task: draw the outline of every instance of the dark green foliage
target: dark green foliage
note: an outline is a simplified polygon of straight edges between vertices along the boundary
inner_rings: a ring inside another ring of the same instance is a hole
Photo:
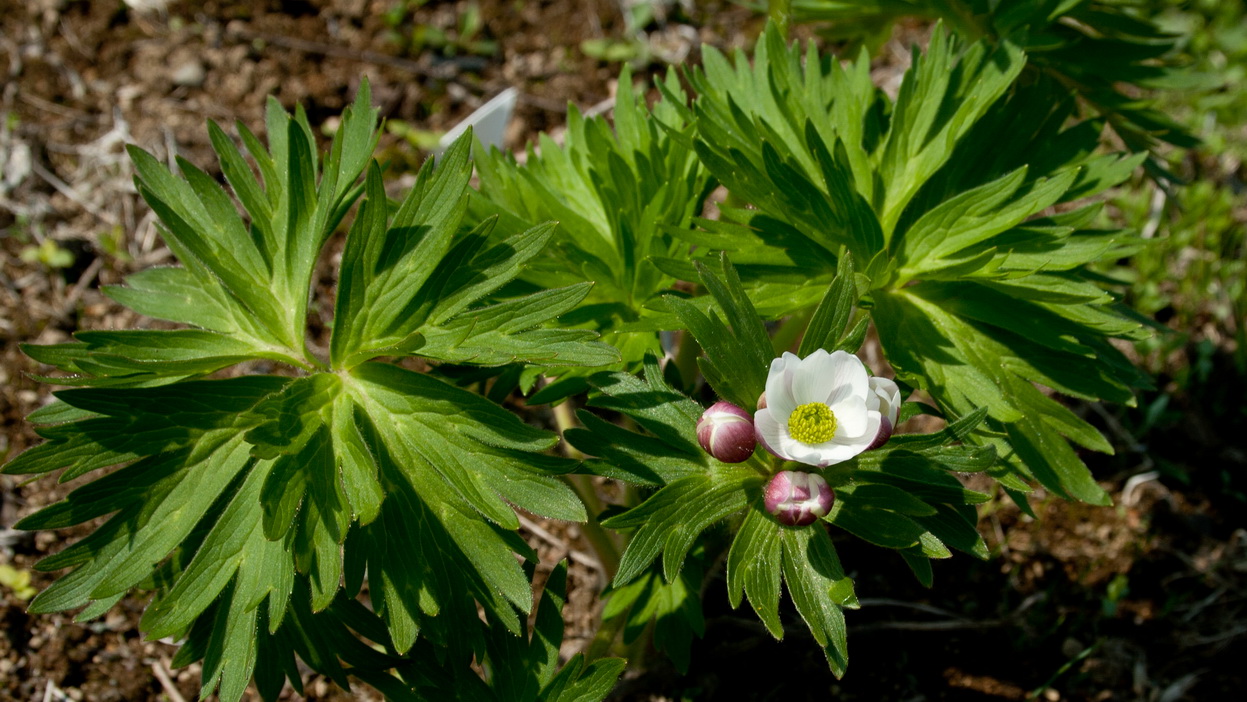
[[[744,592],[772,635],[783,636],[778,609],[781,579],[837,676],[843,675],[847,665],[847,639],[842,609],[857,606],[851,581],[844,573],[826,529],[820,523],[798,528],[784,526],[764,510],[762,488],[774,468],[762,450],[744,463],[729,465],[713,459],[696,445],[693,429],[701,408],[667,385],[656,362],[648,360],[643,381],[619,372],[589,378],[601,395],[591,396],[590,405],[621,412],[639,427],[632,432],[582,412],[583,429],[568,430],[564,437],[581,450],[599,458],[585,465],[600,474],[659,488],[637,507],[606,519],[604,527],[635,530],[615,576],[609,615],[625,617],[633,629],[652,619],[673,629],[676,638],[700,631],[700,619],[689,614],[691,592],[682,569],[706,531],[725,521],[736,528],[727,557],[728,596],[737,607]],[[953,473],[986,470],[997,462],[994,448],[949,444],[966,440],[987,416],[983,408],[931,435],[896,435],[887,445],[820,471],[837,492],[837,499],[826,521],[871,543],[898,551],[925,584],[932,583],[927,559],[950,557],[949,546],[985,559],[986,548],[976,531],[973,505],[988,501],[989,495],[965,489]],[[747,372],[767,341],[764,327],[725,257],[721,277],[703,266],[700,277],[716,303],[705,316],[691,307],[675,306],[682,319],[696,311],[690,327],[707,353],[701,364],[708,381],[722,398],[749,397],[750,408],[765,385],[767,371]],[[815,317],[811,328],[824,340],[841,339],[856,292],[852,264],[846,262]],[[677,648],[670,652],[677,665],[687,666],[686,654]],[[737,373],[717,373],[715,368],[736,369]],[[661,557],[661,575],[651,564]],[[720,319],[720,313],[731,322],[730,332]],[[810,466],[793,466],[799,470],[817,470]]]
[[[909,17],[941,21],[966,40],[1016,44],[1029,55],[1025,80],[1055,80],[1062,92],[1077,99],[1082,109],[1108,123],[1131,151],[1155,151],[1164,143],[1190,148],[1198,142],[1191,133],[1156,107],[1156,100],[1139,98],[1140,91],[1211,86],[1210,76],[1191,71],[1177,49],[1183,38],[1163,29],[1147,15],[1147,2],[1132,0],[874,0],[848,3],[828,0],[796,0],[791,4],[795,22],[820,23],[829,37],[874,45],[887,39],[894,24]],[[1167,173],[1160,158],[1149,163],[1157,173]]]
[[[613,115],[614,130],[603,117],[584,118],[574,106],[569,109],[567,129],[561,146],[543,134],[539,152],[531,146],[522,165],[511,155],[496,151],[478,154],[480,192],[471,200],[470,215],[481,220],[496,214],[499,218],[498,230],[507,234],[550,219],[558,222],[549,247],[521,273],[520,279],[541,289],[592,282],[585,306],[566,318],[609,334],[605,339],[620,349],[627,364],[635,370],[646,352],[661,352],[656,330],[677,328],[675,320],[649,309],[676,281],[668,261],[687,262],[687,245],[672,233],[690,227],[713,183],[691,147],[691,125],[682,116],[686,99],[673,72],[662,82],[668,97],[647,110],[644,95],[634,94],[631,75],[626,69],[620,77]]]
[[[732,251],[746,289],[764,313],[794,312],[813,303],[846,252],[865,264],[859,285],[889,360],[902,380],[926,391],[954,418],[987,407],[988,420],[970,441],[996,447],[1001,463],[989,472],[1020,498],[1032,479],[1060,494],[1098,503],[1107,499],[1065,439],[1099,451],[1110,448],[1095,430],[1034,387],[1035,381],[1074,397],[1131,402],[1131,389],[1147,382],[1108,341],[1112,338],[1136,339],[1147,332],[1121,310],[1085,265],[1130,254],[1138,244],[1128,233],[1089,229],[1098,208],[1071,204],[1126,179],[1142,158],[1096,154],[1100,130],[1095,123],[1077,121],[1073,104],[1051,80],[1015,83],[1028,58],[1016,45],[981,41],[964,47],[938,29],[925,55],[917,55],[894,102],[871,86],[865,56],[843,68],[837,60],[789,47],[772,27],[758,42],[751,67],[740,54],[733,63],[708,50],[704,69],[689,74],[699,96],[692,109],[698,128],[696,148],[714,175],[754,209],[724,209],[724,222],[708,222],[696,241]]]
[[[344,665],[391,695],[405,687],[386,673],[420,641],[471,659],[491,645],[476,612],[479,605],[496,627],[518,634],[532,603],[530,581],[515,556],[536,557],[519,536],[515,506],[557,519],[585,520],[584,507],[559,477],[576,463],[544,454],[557,439],[488,400],[436,378],[379,361],[381,356],[412,356],[461,364],[606,365],[620,358],[591,331],[551,329],[547,323],[585,298],[587,284],[502,300],[491,298],[546,244],[553,227],[545,224],[490,243],[491,220],[469,231],[461,226],[467,203],[470,135],[455,143],[436,168],[430,161],[396,211],[386,198],[375,162],[358,186],[375,144],[375,118],[365,85],[323,160],[314,159],[314,137],[301,113],[292,119],[270,102],[268,150],[244,128],[239,128],[264,184],[218,127],[210,128],[226,177],[250,218],[242,220],[224,189],[188,163],[178,178],[143,151],[133,150],[140,191],[161,218],[166,239],[184,266],[143,272],[109,293],[140,311],[193,326],[181,330],[84,332],[73,343],[27,349],[31,356],[71,375],[51,380],[85,387],[57,392],[59,403],[36,414],[47,442],[14,459],[4,470],[18,475],[62,471],[62,481],[119,466],[22,521],[21,528],[58,528],[108,516],[95,532],[38,565],[43,570],[73,569],[31,602],[37,613],[82,608],[79,619],[97,617],[133,589],[155,592],[141,622],[148,636],[186,638],[177,662],[204,661],[203,693],[237,700],[254,672],[263,694],[275,695],[285,674],[298,682],[293,654],[345,686]],[[327,238],[362,192],[365,196],[347,238],[328,359],[314,354],[304,343],[311,270]],[[599,661],[545,676],[553,691],[541,699],[605,693],[620,668]],[[204,379],[214,371],[256,360],[291,365],[296,374]],[[354,602],[366,578],[376,614]],[[345,627],[387,647],[383,660]]]

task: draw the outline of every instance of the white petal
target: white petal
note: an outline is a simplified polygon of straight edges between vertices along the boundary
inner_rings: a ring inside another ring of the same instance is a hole
[[[854,355],[843,351],[839,350],[829,355],[828,363],[830,371],[833,377],[833,390],[823,401],[833,406],[846,397],[859,397],[865,399],[869,390],[868,375],[861,360]]]
[[[866,399],[861,397],[847,397],[831,407],[836,419],[836,430],[833,439],[848,439],[861,436],[867,430],[867,406]]]
[[[829,445],[825,444],[813,446],[794,441],[788,452],[787,459],[811,465],[825,465],[827,450],[819,447]]]
[[[770,367],[766,384],[767,404],[777,422],[785,425],[788,417],[797,406],[793,396],[792,383],[793,372],[800,362],[797,356],[786,351],[781,357],[773,360]]]
[[[823,467],[842,462],[850,459],[862,452],[865,448],[866,444],[860,446],[831,443],[829,441],[826,448],[819,451],[819,460],[813,464]]]
[[[871,377],[869,381],[872,392],[871,394],[879,398],[880,402],[879,410],[883,416],[888,418],[891,423],[895,426],[901,402],[899,386],[893,380],[879,377]]]
[[[832,355],[821,349],[817,349],[803,360],[793,373],[792,388],[795,401],[798,406],[814,402],[825,403],[837,388],[836,364]]]
[[[882,397],[876,390],[873,382],[871,382],[869,391],[868,391],[866,399],[866,405],[869,410],[880,411],[883,401]],[[874,377],[870,377],[870,381],[874,381]]]
[[[777,453],[780,447],[781,427],[777,422],[772,410],[769,406],[755,413],[754,421],[755,431],[758,438],[763,444],[766,449],[773,453]]]
[[[786,427],[780,427],[778,439],[778,446],[773,447],[776,454],[785,459],[803,462],[809,462],[803,457],[810,453],[811,447],[795,439],[787,432]]]
[[[861,437],[853,442],[855,446],[859,441],[863,441],[868,439],[867,446],[874,441],[878,434],[883,421],[882,415],[876,411],[869,411],[867,414],[867,422],[866,429]]]

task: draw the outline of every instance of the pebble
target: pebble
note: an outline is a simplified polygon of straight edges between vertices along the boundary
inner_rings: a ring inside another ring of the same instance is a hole
[[[206,75],[205,69],[200,61],[191,59],[180,64],[173,70],[171,77],[172,82],[177,86],[188,87],[200,87],[204,82]]]

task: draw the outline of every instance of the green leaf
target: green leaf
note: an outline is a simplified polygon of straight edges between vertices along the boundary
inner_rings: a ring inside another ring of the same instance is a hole
[[[637,323],[658,323],[664,329],[674,328],[673,320],[650,313],[647,303],[676,283],[669,264],[686,269],[690,260],[688,247],[676,234],[689,229],[714,185],[691,147],[692,115],[684,104],[688,101],[673,71],[659,83],[663,98],[650,107],[643,91],[634,91],[630,72],[625,68],[619,80],[614,112],[614,129],[605,117],[586,117],[571,107],[562,144],[543,135],[520,163],[509,153],[479,149],[476,155],[481,191],[470,200],[469,220],[475,224],[497,216],[497,238],[507,238],[543,221],[557,220],[549,247],[529,261],[519,274],[520,280],[539,289],[554,289],[585,282],[595,283],[585,302],[604,312],[585,327],[604,332]],[[624,364],[638,366],[646,352],[660,347],[652,326],[637,340],[619,336],[606,338],[622,352]],[[554,373],[573,378],[575,373],[555,367]]]
[[[177,322],[224,333],[236,333],[248,328],[245,311],[216,280],[208,276],[198,275],[189,268],[155,267],[126,277],[127,286],[103,286],[102,290],[112,299],[146,316]]]
[[[582,503],[559,478],[578,463],[544,454],[557,439],[482,396],[422,373],[368,361],[380,355],[411,355],[423,349],[478,347],[500,359],[614,363],[620,355],[586,330],[553,330],[546,325],[584,299],[587,284],[499,301],[492,297],[538,255],[552,234],[550,224],[493,241],[488,224],[470,231],[461,227],[469,170],[466,141],[437,169],[430,164],[392,218],[376,167],[362,187],[354,182],[372,155],[375,117],[365,88],[340,125],[327,156],[318,163],[312,129],[301,109],[292,117],[270,100],[267,149],[243,126],[238,130],[261,178],[219,127],[208,127],[228,182],[235,189],[249,223],[217,182],[186,162],[178,179],[146,153],[134,152],[141,191],[168,228],[167,242],[185,267],[141,272],[114,295],[145,311],[198,329],[82,332],[74,343],[29,348],[31,356],[73,376],[57,381],[97,387],[59,391],[57,403],[34,416],[46,441],[3,468],[6,472],[36,474],[61,470],[65,481],[111,466],[117,467],[21,522],[24,528],[58,528],[106,517],[97,530],[40,563],[41,570],[73,569],[31,602],[37,612],[82,608],[79,617],[96,618],[134,590],[154,590],[142,624],[152,635],[184,638],[177,664],[203,660],[202,694],[236,700],[254,677],[263,695],[276,695],[288,675],[298,688],[298,659],[346,687],[348,671],[396,698],[414,698],[411,687],[388,671],[408,671],[398,651],[462,660],[464,672],[481,684],[467,664],[485,649],[484,611],[491,632],[520,633],[533,596],[521,562],[537,555],[517,534],[516,508],[571,521],[587,518]],[[312,270],[326,240],[364,190],[369,195],[348,238],[331,353],[334,373],[305,346],[307,302]],[[561,688],[605,694],[619,669],[610,662],[574,669]],[[300,374],[191,380],[245,361],[293,365]],[[533,695],[555,679],[557,641],[543,647],[547,670],[528,688]],[[558,613],[556,604],[540,625],[547,639]],[[376,614],[354,600],[367,585]]]
[[[843,676],[848,665],[847,646],[847,632],[842,608],[857,603],[852,591],[851,582],[844,573],[833,545],[825,530],[820,528],[783,529],[782,537],[784,578],[795,605],[817,642],[822,647],[832,672],[839,678]]]
[[[696,424],[704,410],[700,405],[678,392],[667,383],[655,357],[649,354],[644,361],[644,381],[625,373],[599,374],[591,377],[592,386],[601,393],[590,398],[589,406],[620,412],[627,415],[645,429],[664,440],[668,445],[692,456],[701,457],[705,455],[699,444],[696,434]]]
[[[993,48],[983,41],[971,45],[954,60],[955,46],[940,28],[935,31],[925,54],[914,56],[912,68],[907,72],[894,106],[890,127],[877,154],[879,172],[885,185],[882,201],[875,197],[885,238],[890,240],[905,207],[923,184],[947,162],[957,142],[1008,88],[1026,64],[1025,53],[1010,41],[1002,41]]]
[[[292,381],[279,391],[267,397],[249,411],[249,421],[256,426],[246,433],[245,437],[252,446],[252,454],[257,457],[271,459],[283,454],[299,453],[325,422],[328,409],[342,390],[342,383],[338,376],[330,374],[317,374]]]
[[[487,366],[501,365],[518,361],[540,363],[544,365],[600,366],[618,362],[620,358],[618,350],[593,341],[598,335],[591,331],[530,328],[572,309],[584,299],[592,285],[586,283],[566,288],[543,291],[520,298],[465,312],[440,328],[425,328],[422,333],[427,343],[419,349],[422,355],[446,361]]]
[[[466,190],[471,171],[468,155],[471,139],[470,131],[458,140],[434,166],[431,158],[421,169],[416,182],[391,220],[378,170],[372,169],[368,175],[366,208],[349,234],[342,261],[343,277],[339,287],[331,354],[333,367],[340,368],[366,359],[366,352],[394,346],[417,330],[425,319],[407,314],[417,293],[449,251],[467,205]]]
[[[741,407],[753,407],[764,389],[773,351],[764,326],[744,291],[739,278],[725,255],[720,258],[722,280],[706,267],[698,268],[702,279],[726,319],[727,325],[712,311],[709,315],[704,314],[691,303],[668,295],[667,301],[707,354],[699,363],[708,382],[720,397]]]
[[[823,299],[814,313],[804,334],[797,354],[803,359],[817,349],[834,349],[845,336],[845,332],[858,298],[854,265],[851,254],[846,254],[840,259],[836,276]]]
[[[996,181],[965,192],[941,204],[928,212],[893,243],[900,241],[898,260],[902,266],[900,274],[902,282],[925,272],[938,270],[955,254],[1011,228],[1055,203],[1074,181],[1077,171],[1071,170],[1053,178],[1036,180],[1020,193],[1028,170],[1024,167]]]
[[[603,522],[604,526],[613,529],[640,526],[626,549],[614,580],[618,584],[624,584],[636,577],[662,552],[664,577],[670,582],[674,580],[695,538],[712,524],[745,507],[747,489],[756,489],[761,480],[744,472],[725,470],[722,474],[713,476],[690,476],[667,485],[639,506]]]
[[[936,505],[937,515],[917,517],[915,519],[942,543],[984,560],[990,557],[984,541],[975,528],[974,512],[972,508],[956,508],[945,505]],[[928,547],[924,543],[924,550]]]
[[[730,547],[726,568],[729,600],[734,608],[739,607],[742,592],[748,595],[750,603],[771,634],[777,638],[782,638],[783,628],[778,611],[780,591],[781,561],[784,528],[759,509],[751,509],[747,514]]]
[[[426,375],[379,363],[367,363],[352,369],[350,376],[358,385],[361,394],[357,401],[372,416],[392,416],[417,425],[403,441],[422,444],[421,439],[433,444],[438,436],[467,439],[497,448],[533,451],[542,451],[553,446],[557,439],[547,432],[526,425],[513,414],[478,396]]]
[[[623,642],[630,646],[643,636],[652,637],[656,649],[665,653],[677,670],[687,673],[690,664],[693,639],[705,635],[705,624],[701,606],[700,591],[704,576],[704,549],[698,544],[677,578],[667,582],[654,566],[639,577],[621,586],[611,585],[607,592],[608,598],[602,613],[603,623],[619,617],[624,617]]]
[[[837,500],[832,512],[825,518],[833,524],[868,542],[885,548],[902,549],[916,545],[925,529],[909,517],[873,503],[869,499],[861,500],[854,499],[854,492],[841,488],[837,493]],[[886,486],[868,486],[874,488],[878,488]]]
[[[619,658],[602,658],[586,665],[578,653],[563,669],[563,673],[544,689],[542,698],[551,702],[599,702],[610,693],[625,667],[627,661]]]
[[[1062,427],[1081,442],[1104,447],[1088,435],[1088,429],[1051,409],[1051,403],[1030,382],[1036,380],[1082,395],[1121,398],[1122,382],[1113,376],[1116,372],[1093,360],[1067,354],[1037,353],[1036,347],[1001,329],[976,326],[926,299],[918,287],[910,287],[905,292],[876,296],[875,319],[890,360],[899,373],[914,378],[924,387],[937,389],[933,394],[945,409],[957,415],[978,408],[987,408],[990,428],[1007,434],[1012,451],[1005,464],[1024,477],[1034,479],[1055,492],[1098,504],[1106,503],[1107,497],[1061,435]],[[1088,329],[1077,329],[1075,339],[1084,344],[1098,336]]]
[[[281,601],[290,596],[292,565],[291,556],[284,544],[265,539],[260,525],[262,512],[258,494],[271,468],[271,462],[262,462],[251,471],[173,588],[144,613],[141,626],[150,638],[175,635],[184,630],[233,582],[229,600],[237,606],[231,617],[245,617],[268,596]]]
[[[660,486],[704,471],[708,457],[704,452],[700,455],[688,453],[661,439],[632,432],[605,421],[587,412],[581,411],[576,414],[584,428],[571,428],[564,432],[564,439],[578,450],[601,460],[588,461],[584,467],[594,474],[642,485]]]
[[[544,325],[575,307],[591,291],[589,283],[538,292],[517,299],[472,307],[515,277],[542,250],[552,233],[552,225],[537,226],[487,247],[495,221],[490,219],[467,233],[460,227],[467,205],[467,180],[471,170],[467,157],[470,136],[465,136],[434,166],[430,160],[421,171],[415,186],[391,220],[379,169],[371,168],[366,184],[367,196],[344,250],[330,358],[336,368],[347,369],[376,356],[416,354],[448,362],[488,366],[525,362],[554,366],[599,366],[618,362],[619,352],[594,340],[597,335],[591,331],[551,329]]]

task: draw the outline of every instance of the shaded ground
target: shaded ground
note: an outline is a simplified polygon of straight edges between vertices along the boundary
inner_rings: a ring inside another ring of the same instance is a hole
[[[109,302],[97,289],[139,269],[171,261],[132,187],[123,144],[135,143],[165,159],[175,152],[204,167],[212,164],[203,119],[260,127],[265,95],[305,107],[314,126],[341,110],[367,75],[384,118],[423,130],[444,130],[500,90],[514,84],[523,94],[508,140],[516,148],[538,131],[559,129],[568,100],[586,109],[609,99],[618,68],[582,51],[581,41],[625,37],[626,24],[615,0],[429,2],[366,0],[170,3],[165,11],[140,14],[115,1],[32,0],[0,6],[0,70],[3,74],[0,199],[0,457],[10,457],[37,440],[22,418],[47,400],[47,389],[25,375],[39,370],[19,352],[18,343],[60,343],[74,330],[151,325]],[[1119,455],[1093,463],[1119,507],[1102,509],[1038,499],[1039,522],[1022,517],[1008,501],[990,505],[981,527],[998,557],[982,564],[963,556],[937,566],[935,589],[920,589],[897,557],[853,540],[837,541],[865,607],[849,615],[852,663],[845,681],[834,681],[795,612],[786,612],[791,635],[775,644],[747,610],[729,610],[720,573],[706,586],[707,637],[695,646],[690,674],[680,677],[655,655],[621,684],[617,699],[892,699],[896,700],[1007,699],[1152,700],[1219,699],[1243,688],[1242,660],[1247,660],[1247,540],[1243,470],[1242,378],[1230,373],[1178,397],[1179,417],[1152,435],[1152,446],[1136,448],[1122,416],[1089,411],[1119,446]],[[199,670],[169,671],[172,644],[143,641],[135,628],[144,603],[126,600],[101,620],[79,625],[66,615],[30,616],[13,588],[0,586],[0,699],[153,700],[195,696]],[[697,41],[739,46],[757,33],[758,18],[723,1],[649,25],[646,37],[611,47],[693,60]],[[591,635],[601,581],[576,527],[538,520],[523,530],[547,567],[569,553],[572,558],[566,654],[574,653]],[[89,530],[29,534],[0,530],[0,561],[21,571]],[[0,529],[66,493],[49,480],[28,486],[5,476]],[[382,141],[388,157],[401,164],[421,159],[412,144],[392,134]],[[323,682],[315,679],[307,689],[312,699],[357,699]],[[412,39],[417,26],[440,28],[443,38]],[[484,21],[475,31],[462,22],[473,4]],[[35,589],[51,582],[46,574],[33,573]]]

